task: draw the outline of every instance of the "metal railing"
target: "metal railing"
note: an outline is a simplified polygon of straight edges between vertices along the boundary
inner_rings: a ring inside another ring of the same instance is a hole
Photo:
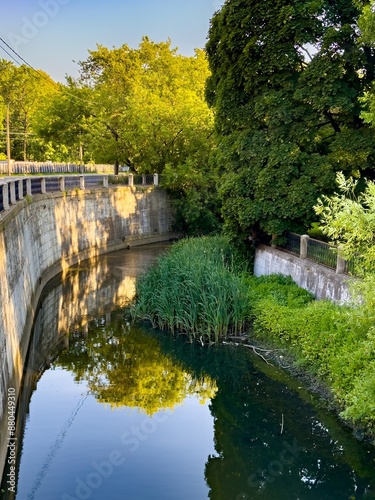
[[[337,248],[334,246],[321,241],[310,238],[307,241],[307,258],[313,261],[332,269],[336,269],[337,263]]]
[[[76,190],[96,189],[100,188],[117,187],[118,183],[110,183],[111,176],[105,175],[90,175],[79,175],[20,177],[14,177],[0,178],[0,213],[11,208],[19,201],[28,196],[31,197],[36,195],[57,192],[62,192]],[[120,176],[127,186],[157,186],[159,182],[159,174],[134,176],[133,174],[129,174]]]
[[[287,251],[296,255],[300,255],[300,235],[293,233],[289,232],[288,234],[287,232],[287,240],[285,246],[285,248]]]
[[[347,262],[338,255],[337,247],[331,244],[311,238],[307,235],[299,235],[295,233],[287,233],[286,242],[284,250],[285,250],[299,256],[300,258],[307,259],[334,270],[339,274],[354,274],[354,261]]]
[[[93,164],[59,163],[49,162],[17,161],[11,160],[11,174],[51,174],[66,173],[70,174],[79,173],[103,173],[110,174],[114,172],[114,165],[106,164]],[[8,165],[7,161],[0,161],[0,174],[7,175],[8,173]]]

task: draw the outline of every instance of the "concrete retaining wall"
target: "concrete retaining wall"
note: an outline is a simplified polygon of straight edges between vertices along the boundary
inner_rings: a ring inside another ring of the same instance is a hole
[[[32,323],[41,291],[47,282],[55,275],[81,260],[114,250],[130,246],[165,240],[170,237],[173,214],[165,192],[157,188],[118,187],[118,188],[77,191],[34,196],[31,203],[29,199],[20,202],[9,212],[3,212],[0,217],[0,409],[0,434],[2,443],[8,437],[7,426],[7,390],[13,387],[18,395],[28,347]],[[6,448],[0,447],[0,475],[3,469]]]
[[[337,274],[332,270],[309,260],[301,258],[275,248],[270,247],[263,245],[259,245],[256,250],[254,266],[254,274],[257,276],[275,274],[289,275],[301,287],[311,292],[318,299],[327,299],[342,304],[350,301],[350,294],[348,284],[351,278],[347,275]]]

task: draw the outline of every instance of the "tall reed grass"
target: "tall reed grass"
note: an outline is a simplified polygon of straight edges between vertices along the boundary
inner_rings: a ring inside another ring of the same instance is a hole
[[[136,292],[136,301],[132,310],[133,320],[149,320],[154,327],[177,333],[187,334],[191,340],[198,338],[205,342],[217,342],[231,334],[243,333],[249,317],[248,304],[248,286],[243,276],[246,271],[246,265],[234,251],[227,239],[221,235],[184,240],[174,245],[169,252],[160,259],[157,264],[137,281]]]

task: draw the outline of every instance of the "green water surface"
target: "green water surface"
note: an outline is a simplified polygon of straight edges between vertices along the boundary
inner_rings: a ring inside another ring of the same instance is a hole
[[[241,500],[259,498],[267,500],[375,498],[375,452],[369,444],[358,442],[351,433],[309,393],[280,369],[267,366],[248,349],[229,345],[204,347],[186,342],[186,337],[172,338],[164,333],[129,325],[123,308],[130,296],[134,280],[166,248],[157,246],[115,253],[71,270],[66,277],[56,279],[47,287],[36,319],[23,391],[19,405],[16,493],[9,491],[5,473],[2,484],[3,498],[22,500],[92,499],[165,500]]]

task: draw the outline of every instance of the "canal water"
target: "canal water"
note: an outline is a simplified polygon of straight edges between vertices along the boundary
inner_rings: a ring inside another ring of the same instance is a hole
[[[111,254],[70,269],[68,273],[51,281],[44,291],[36,318],[18,411],[15,492],[10,491],[6,469],[2,484],[2,498],[21,500],[124,500],[241,500],[259,498],[266,500],[330,500],[375,498],[375,452],[369,444],[358,442],[343,425],[297,382],[279,368],[270,367],[245,348],[227,345],[206,347],[188,343],[184,337],[172,338],[163,332],[153,331],[145,325],[134,327],[127,322],[125,308],[133,296],[136,276],[147,268],[167,248],[161,244]]]

